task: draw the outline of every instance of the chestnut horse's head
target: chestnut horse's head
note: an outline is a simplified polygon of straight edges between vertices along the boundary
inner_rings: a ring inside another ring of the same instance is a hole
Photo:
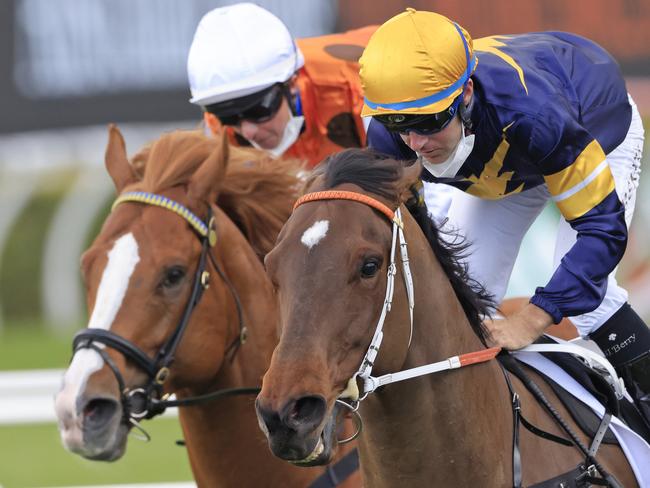
[[[269,249],[288,211],[295,192],[279,192],[285,201],[281,206],[269,194],[264,211],[248,212],[244,196],[254,185],[236,168],[254,166],[263,156],[228,147],[225,139],[210,139],[195,131],[179,131],[165,135],[137,155],[131,164],[127,159],[124,141],[118,129],[111,126],[106,154],[106,166],[119,196],[99,234],[81,260],[90,317],[88,327],[76,335],[74,355],[56,399],[56,408],[62,440],[68,449],[90,459],[113,460],[123,455],[127,434],[139,419],[157,414],[154,403],[167,393],[187,389],[194,391],[214,380],[228,351],[237,350],[243,324],[235,309],[234,291],[219,267],[236,274],[235,265],[227,263],[219,265],[223,238],[228,242],[224,245],[237,247],[243,260],[256,260]],[[295,185],[296,178],[283,177],[282,183]],[[233,175],[230,187],[226,188],[226,171]],[[232,215],[224,207],[232,207],[240,204]]]
[[[276,245],[265,261],[268,274],[277,289],[281,313],[281,340],[275,351],[257,403],[259,423],[267,434],[272,451],[279,457],[305,465],[323,464],[330,460],[335,450],[336,400],[358,368],[368,347],[384,303],[392,238],[392,221],[370,205],[348,200],[326,200],[298,206],[281,232]],[[420,166],[404,167],[399,163],[369,151],[348,150],[331,157],[309,189],[311,193],[332,188],[369,195],[391,210],[398,208],[403,198],[411,196],[409,188],[419,178]],[[408,342],[409,329],[408,325],[396,333],[400,344]],[[397,310],[408,323],[408,311]]]

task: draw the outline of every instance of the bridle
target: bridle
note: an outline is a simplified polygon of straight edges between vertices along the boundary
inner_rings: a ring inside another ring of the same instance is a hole
[[[299,206],[310,202],[326,200],[347,200],[362,203],[378,211],[389,219],[392,224],[392,238],[384,303],[372,339],[357,371],[349,380],[347,386],[336,401],[339,405],[352,410],[359,430],[343,442],[348,442],[356,438],[360,432],[361,420],[358,416],[359,403],[379,387],[420,376],[488,361],[495,358],[501,348],[490,348],[457,356],[438,362],[376,377],[371,375],[383,338],[383,328],[386,317],[392,306],[395,277],[397,273],[397,266],[395,261],[397,244],[399,244],[403,275],[409,306],[410,331],[408,345],[410,347],[413,331],[414,289],[408,254],[408,249],[404,231],[400,207],[393,211],[379,200],[358,192],[337,190],[330,190],[306,194],[297,200],[294,206],[294,210]],[[359,391],[357,378],[362,381],[363,390]]]
[[[82,329],[73,337],[73,354],[81,349],[91,349],[97,352],[115,376],[119,388],[124,422],[141,432],[139,438],[148,441],[151,437],[139,424],[140,419],[149,419],[164,412],[167,407],[185,407],[200,404],[226,396],[258,394],[260,387],[227,388],[200,395],[179,399],[169,399],[169,394],[163,395],[163,387],[168,378],[176,350],[188,326],[190,317],[210,283],[210,274],[206,267],[208,259],[218,274],[231,291],[237,309],[239,334],[226,350],[225,355],[231,354],[231,361],[241,345],[247,341],[247,328],[244,324],[241,301],[233,285],[219,266],[211,251],[218,241],[212,209],[208,206],[206,222],[202,220],[181,204],[161,195],[144,192],[128,192],[117,198],[111,209],[127,201],[162,207],[172,211],[186,220],[201,240],[201,252],[190,296],[176,329],[160,348],[153,359],[130,341],[108,330],[93,328]],[[358,468],[358,458],[355,449],[335,464],[327,467],[326,471],[314,480],[310,487],[337,486]],[[148,381],[144,386],[131,389],[126,387],[124,379],[116,364],[107,353],[105,345],[120,352],[148,375]],[[176,442],[184,446],[183,441]]]
[[[236,388],[209,393],[204,395],[176,400],[170,400],[168,395],[163,395],[163,387],[170,374],[170,368],[175,358],[176,351],[188,326],[191,315],[210,283],[210,273],[207,268],[208,258],[217,273],[230,289],[236,305],[239,325],[239,334],[226,350],[226,354],[231,353],[233,357],[239,347],[246,342],[247,329],[244,324],[241,302],[235,289],[219,266],[211,250],[217,242],[217,234],[211,208],[208,204],[207,219],[203,221],[186,207],[164,196],[146,192],[127,192],[118,197],[114,203],[112,209],[123,203],[134,202],[166,208],[185,219],[199,237],[201,242],[201,252],[189,299],[178,324],[173,332],[152,358],[130,341],[109,330],[94,328],[87,328],[80,331],[73,337],[73,356],[79,349],[91,349],[97,352],[113,373],[118,383],[125,421],[141,430],[148,437],[138,424],[138,420],[151,418],[164,412],[167,407],[176,406],[185,406],[205,402],[224,395],[256,393],[260,388]],[[127,387],[122,374],[115,363],[108,354],[105,346],[117,350],[147,374],[148,380],[144,386],[133,388]]]
[[[394,211],[381,202],[367,195],[350,191],[330,190],[306,194],[294,204],[294,209],[303,204],[316,201],[329,200],[346,200],[358,202],[369,206],[386,216],[392,224],[392,241],[387,276],[386,292],[383,307],[370,344],[357,371],[350,379],[346,387],[337,398],[336,403],[349,409],[354,416],[358,430],[349,438],[338,442],[343,443],[352,441],[360,434],[362,427],[362,420],[358,411],[360,403],[379,387],[393,383],[425,375],[485,362],[495,359],[501,351],[500,347],[495,347],[450,357],[442,361],[387,374],[377,377],[372,376],[372,370],[383,339],[383,328],[386,316],[391,309],[395,276],[397,268],[395,262],[396,242],[399,241],[403,274],[409,305],[410,327],[409,348],[413,334],[414,291],[401,215],[401,211],[399,207]],[[581,476],[589,476],[591,481],[595,483],[600,480],[593,477],[598,473],[608,482],[607,486],[619,486],[596,461],[594,457],[610,422],[612,415],[605,415],[588,450],[549,404],[542,394],[535,395],[538,401],[550,408],[553,417],[571,437],[570,442],[534,427],[521,416],[518,396],[514,391],[507,375],[504,370],[505,377],[512,399],[513,413],[515,418],[513,444],[513,486],[521,487],[521,461],[518,444],[518,428],[520,419],[526,428],[536,435],[570,446],[575,444],[586,456],[588,469]],[[564,352],[578,355],[585,359],[590,366],[597,365],[606,370],[613,381],[613,387],[618,400],[623,396],[622,385],[613,368],[603,357],[574,345],[540,344],[533,344],[519,350],[533,352]],[[357,377],[362,381],[363,390],[359,391]]]
[[[350,191],[330,190],[306,194],[295,203],[294,209],[305,203],[323,200],[348,200],[358,202],[369,206],[386,216],[392,224],[392,239],[387,276],[386,292],[383,307],[370,344],[358,370],[349,381],[347,388],[340,394],[339,399],[348,398],[353,402],[355,411],[358,407],[358,403],[381,386],[432,373],[461,367],[493,359],[500,352],[500,348],[491,348],[449,358],[439,362],[377,377],[372,376],[372,370],[383,339],[383,328],[386,317],[392,306],[395,277],[397,270],[395,259],[397,243],[399,243],[403,275],[409,306],[410,330],[408,345],[410,347],[413,334],[414,290],[408,255],[408,248],[404,232],[401,210],[399,207],[394,211],[378,200],[367,195]],[[356,378],[362,380],[363,389],[360,393]]]
[[[410,346],[413,332],[414,290],[400,208],[393,211],[381,202],[367,195],[350,191],[331,190],[311,193],[303,196],[294,205],[294,209],[305,203],[323,200],[348,200],[366,204],[386,216],[392,223],[392,241],[390,255],[390,261],[387,272],[387,284],[384,304],[371,342],[358,370],[349,381],[348,386],[338,398],[348,398],[354,402],[362,401],[379,387],[428,374],[459,368],[488,361],[495,358],[501,350],[498,346],[447,358],[442,361],[376,377],[371,374],[383,337],[383,327],[387,313],[391,310],[395,276],[397,268],[395,262],[396,241],[399,240],[403,274],[409,304],[410,332],[408,345]],[[606,372],[612,379],[612,385],[618,399],[624,397],[622,384],[611,364],[598,354],[575,345],[543,344],[532,344],[518,350],[526,352],[562,352],[581,356],[590,367],[597,367]],[[363,391],[359,392],[355,378],[361,379],[363,383]]]

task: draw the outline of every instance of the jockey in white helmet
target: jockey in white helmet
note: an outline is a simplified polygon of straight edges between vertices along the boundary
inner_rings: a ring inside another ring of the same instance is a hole
[[[357,147],[365,143],[365,133],[361,119],[362,93],[358,77],[358,58],[374,28],[295,41],[282,21],[265,9],[249,2],[211,10],[199,22],[189,54],[187,66],[191,95],[191,102],[204,108],[204,122],[213,133],[226,126],[234,141],[247,142],[276,156],[284,154],[304,159],[314,166],[328,155],[345,147]],[[358,46],[351,56],[338,56],[325,52],[329,46]]]

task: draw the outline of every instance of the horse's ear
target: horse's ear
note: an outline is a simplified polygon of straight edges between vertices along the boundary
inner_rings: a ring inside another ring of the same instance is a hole
[[[105,155],[105,165],[108,172],[114,183],[117,193],[120,194],[125,186],[136,181],[137,177],[135,172],[128,160],[127,156],[125,143],[122,135],[116,125],[110,123],[109,128],[109,137]]]
[[[192,177],[189,183],[188,193],[190,198],[203,201],[215,202],[220,185],[224,178],[229,158],[229,148],[227,131],[223,131],[221,134],[217,135],[218,141],[214,149],[207,159],[203,162]]]
[[[417,183],[421,176],[422,170],[422,164],[418,161],[403,167],[402,176],[399,183],[400,187],[400,193],[402,193],[409,189],[413,184]]]
[[[324,181],[323,172],[319,169],[323,166],[321,165],[314,170],[310,173],[304,178],[303,183],[300,188],[300,195],[321,190],[324,185]]]

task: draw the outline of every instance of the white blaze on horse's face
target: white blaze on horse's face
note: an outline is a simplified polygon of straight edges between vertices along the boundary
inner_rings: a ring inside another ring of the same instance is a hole
[[[301,238],[301,242],[309,249],[318,244],[326,235],[329,228],[329,221],[325,220],[320,220],[316,222],[304,232]]]
[[[129,284],[130,278],[139,260],[138,245],[132,233],[128,233],[117,239],[112,249],[108,254],[108,261],[98,288],[95,304],[88,326],[90,328],[96,328],[109,329],[121,305]]]
[[[132,274],[140,258],[138,252],[138,245],[132,233],[128,233],[116,240],[114,246],[108,253],[108,259],[98,288],[93,311],[88,326],[90,328],[96,328],[109,329],[113,322],[122,304]],[[91,374],[101,369],[104,363],[100,355],[92,349],[82,349],[75,353],[72,361],[64,376],[62,387],[56,398],[56,407],[57,415],[62,426],[61,432],[64,439],[64,443],[81,441],[81,431],[77,429],[68,430],[77,422],[76,401],[78,396],[84,389],[87,381]],[[79,436],[78,439],[66,439],[66,434],[72,436]],[[102,343],[98,347],[105,347]]]

